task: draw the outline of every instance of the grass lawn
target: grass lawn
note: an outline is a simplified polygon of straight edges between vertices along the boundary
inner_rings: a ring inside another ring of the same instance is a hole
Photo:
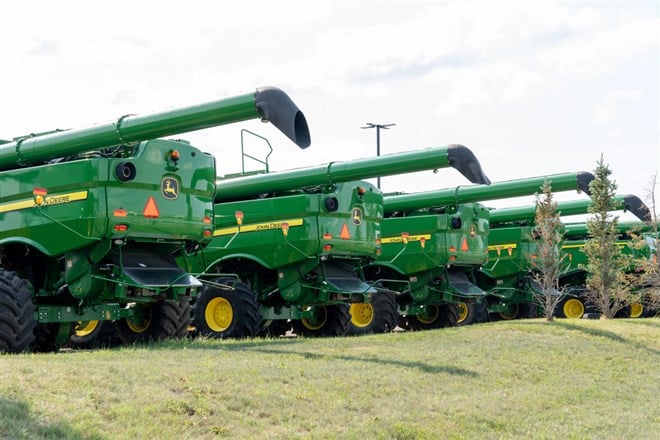
[[[109,439],[304,438],[395,439],[466,438],[657,439],[660,434],[660,318],[649,319],[526,321],[497,322],[456,328],[345,338],[312,339],[308,338],[259,339],[236,341],[199,339],[103,350],[0,356],[0,438]]]

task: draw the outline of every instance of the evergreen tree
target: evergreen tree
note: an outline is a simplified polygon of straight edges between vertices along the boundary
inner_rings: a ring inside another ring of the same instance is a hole
[[[617,236],[618,217],[609,213],[614,207],[613,197],[617,188],[616,184],[610,177],[612,173],[601,155],[594,173],[595,178],[589,185],[591,192],[592,204],[589,210],[591,215],[587,222],[589,237],[585,244],[584,250],[588,258],[586,287],[588,288],[587,299],[605,318],[613,318],[617,312],[632,303],[630,281],[624,270],[631,264],[628,257],[624,255],[616,244]]]
[[[544,312],[544,316],[547,321],[553,321],[553,313],[563,296],[558,287],[558,280],[565,267],[566,254],[561,251],[563,240],[563,226],[557,208],[557,204],[554,200],[550,184],[546,178],[541,188],[543,195],[536,195],[536,202],[535,229],[531,237],[536,247],[536,257],[531,261],[534,272],[533,276],[537,285],[540,289],[536,291],[535,296],[536,301]]]

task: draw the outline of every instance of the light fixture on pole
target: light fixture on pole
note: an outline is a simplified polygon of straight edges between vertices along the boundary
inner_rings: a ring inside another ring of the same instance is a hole
[[[376,124],[369,122],[364,126],[360,128],[365,129],[376,128],[376,138],[377,156],[380,156],[380,129],[389,129],[389,127],[397,125],[395,123],[385,124]],[[377,186],[380,190],[380,177],[377,177]]]

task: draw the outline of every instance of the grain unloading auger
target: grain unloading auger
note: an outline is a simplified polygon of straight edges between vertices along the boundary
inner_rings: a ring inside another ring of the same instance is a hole
[[[203,251],[188,255],[192,273],[207,273],[214,283],[204,287],[195,302],[194,324],[198,332],[217,337],[241,337],[257,334],[265,323],[274,335],[287,329],[281,325],[291,319],[297,333],[327,335],[379,331],[394,324],[389,321],[374,322],[371,308],[394,307],[391,303],[380,305],[380,296],[373,287],[363,281],[362,267],[375,258],[380,248],[380,223],[382,219],[382,194],[375,186],[361,179],[449,167],[454,167],[473,182],[488,182],[472,152],[464,146],[453,145],[446,147],[431,148],[273,173],[217,180],[214,239]]]
[[[384,196],[384,219],[381,226],[382,234],[382,254],[366,271],[367,280],[375,281],[395,292],[400,314],[400,325],[411,329],[434,328],[453,325],[477,314],[483,318],[486,314],[484,297],[488,292],[476,280],[478,270],[487,262],[489,239],[489,211],[480,202],[490,200],[530,195],[538,192],[546,178],[551,181],[554,191],[576,190],[588,192],[588,182],[594,178],[590,173],[578,172],[498,182],[487,185],[460,186],[455,188],[407,194]]]
[[[179,108],[143,116],[125,115],[116,121],[86,128],[28,135],[0,144],[0,320],[0,351],[49,350],[67,338],[73,325],[78,325],[81,337],[92,334],[100,321],[116,321],[120,337],[129,342],[185,335],[189,322],[189,301],[202,283],[176,265],[175,259],[185,248],[207,244],[212,235],[216,171],[214,158],[185,142],[156,138],[257,118],[270,121],[301,147],[309,145],[309,134],[304,116],[283,91],[275,88],[260,88],[255,92],[193,106]]]
[[[480,284],[492,294],[488,298],[488,311],[506,319],[518,317],[532,317],[535,306],[535,293],[539,288],[532,277],[534,269],[530,259],[538,255],[536,243],[532,239],[535,222],[536,207],[533,205],[496,209],[491,210],[491,231],[489,237],[489,262],[478,274],[477,278]],[[559,280],[561,287],[566,287],[566,297],[558,306],[556,312],[560,317],[580,318],[586,311],[584,292],[586,255],[580,250],[584,243],[584,236],[577,236],[576,227],[572,226],[567,229],[562,250],[568,254],[569,265]],[[634,195],[614,196],[612,211],[628,211],[643,221],[649,218],[650,211],[640,198]],[[557,211],[564,220],[567,216],[587,214],[591,205],[591,199],[557,202]]]

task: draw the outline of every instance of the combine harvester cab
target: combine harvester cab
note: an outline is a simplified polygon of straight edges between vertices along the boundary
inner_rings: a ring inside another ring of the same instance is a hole
[[[362,268],[376,257],[380,250],[380,223],[383,217],[381,191],[363,179],[453,166],[472,180],[476,170],[464,168],[464,160],[456,160],[456,152],[460,157],[470,151],[460,145],[412,151],[344,162],[335,162],[315,167],[219,180],[217,186],[214,239],[207,248],[188,259],[198,273],[205,273],[212,283],[204,287],[194,306],[194,324],[197,332],[215,337],[243,337],[255,335],[265,327],[267,332],[278,336],[292,327],[297,334],[318,335],[338,335],[386,331],[394,326],[395,305],[374,286],[364,281]],[[388,313],[374,313],[374,310],[392,310]]]
[[[280,89],[262,88],[252,93],[207,103],[141,116],[123,116],[116,121],[87,128],[29,135],[0,144],[0,323],[0,352],[12,352],[52,350],[68,338],[74,327],[73,340],[82,345],[96,338],[105,322],[115,321],[120,338],[126,342],[146,341],[186,335],[190,322],[190,300],[201,286],[200,281],[178,266],[175,260],[184,250],[204,246],[212,238],[216,171],[214,158],[185,142],[157,138],[255,118],[269,120],[303,148],[309,144],[309,134],[304,116]]]
[[[546,177],[539,177],[493,183],[486,185],[463,186],[451,189],[386,197],[384,203],[386,218],[383,223],[383,241],[387,241],[389,236],[395,237],[411,228],[413,224],[427,221],[427,225],[418,229],[417,235],[424,230],[428,236],[438,235],[433,247],[412,244],[401,256],[416,249],[425,257],[404,259],[400,257],[391,263],[392,254],[401,251],[396,249],[388,250],[383,244],[383,255],[369,272],[370,279],[390,277],[386,284],[391,288],[399,287],[398,301],[401,315],[401,325],[411,329],[437,327],[483,321],[488,319],[487,304],[491,289],[479,281],[480,269],[487,264],[493,233],[488,211],[480,202],[490,200],[528,195],[538,192]],[[554,190],[582,189],[588,191],[588,182],[594,177],[589,173],[567,173],[550,176]],[[395,217],[408,218],[406,222]]]
[[[539,288],[532,278],[533,268],[528,259],[537,254],[536,246],[532,239],[536,209],[533,205],[491,210],[491,247],[489,264],[480,272],[479,280],[485,286],[490,286],[493,295],[489,299],[489,311],[497,317],[512,319],[523,314],[519,311],[529,309],[535,302],[534,297]],[[567,295],[558,306],[555,314],[560,317],[581,318],[587,310],[585,298],[586,256],[581,250],[586,238],[586,224],[566,226],[565,241],[562,248],[568,255],[569,266],[560,279],[560,286],[567,288]],[[630,212],[642,220],[648,217],[649,210],[638,197],[633,195],[614,197],[614,210],[622,210]],[[557,210],[563,218],[573,215],[587,214],[591,203],[590,199],[557,202]]]

